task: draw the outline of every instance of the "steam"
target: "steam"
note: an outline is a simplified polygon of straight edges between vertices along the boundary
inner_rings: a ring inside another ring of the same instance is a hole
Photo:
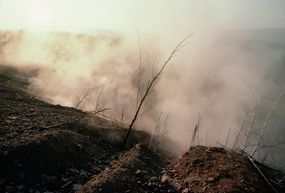
[[[159,113],[163,111],[164,118],[168,114],[167,135],[178,144],[174,151],[184,152],[189,146],[194,128],[200,113],[201,119],[199,134],[199,143],[209,145],[224,144],[229,134],[229,141],[228,146],[232,145],[240,127],[237,121],[239,116],[244,114],[247,109],[252,107],[254,100],[264,94],[280,88],[280,82],[276,81],[276,71],[284,61],[284,47],[271,46],[258,41],[251,42],[247,40],[225,35],[225,33],[217,33],[212,36],[200,37],[193,37],[189,45],[174,59],[160,79],[155,90],[147,101],[142,114],[139,118],[137,128],[146,130],[151,133],[156,123]],[[124,114],[123,123],[128,124],[136,107],[138,72],[140,60],[139,49],[141,49],[142,66],[141,77],[142,88],[152,76],[152,72],[159,68],[171,47],[159,47],[157,37],[141,36],[141,45],[138,45],[137,37],[124,34],[107,33],[91,34],[50,33],[45,32],[1,32],[1,63],[16,66],[24,69],[28,66],[37,69],[37,75],[30,78],[29,92],[50,103],[75,107],[83,96],[89,92],[88,96],[80,104],[79,108],[86,111],[94,111],[96,107],[110,109],[103,114],[120,121]],[[102,94],[98,102],[98,96],[102,89]]]

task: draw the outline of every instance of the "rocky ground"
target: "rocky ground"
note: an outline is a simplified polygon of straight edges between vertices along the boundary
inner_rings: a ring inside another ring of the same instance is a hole
[[[52,105],[39,100],[24,91],[28,84],[25,77],[7,67],[0,67],[0,192],[19,192],[38,193],[45,192],[64,193],[74,192],[81,193],[102,192],[133,193],[170,192],[217,193],[226,192],[230,193],[241,192],[247,193],[285,192],[282,179],[284,175],[279,172],[269,168],[249,159],[246,155],[221,148],[197,146],[192,148],[179,159],[169,159],[166,152],[158,154],[151,151],[144,145],[135,145],[129,149],[123,149],[120,145],[127,130],[118,124],[79,110],[58,105]],[[149,134],[137,130],[132,136],[130,146],[139,142],[147,143],[149,139]],[[267,177],[267,181],[257,168]]]

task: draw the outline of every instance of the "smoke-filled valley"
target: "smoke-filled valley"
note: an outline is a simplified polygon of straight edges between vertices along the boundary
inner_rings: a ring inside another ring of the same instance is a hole
[[[285,129],[285,95],[284,90],[285,78],[285,31],[284,2],[275,0],[270,3],[262,0],[198,1],[179,0],[175,3],[169,0],[145,1],[132,0],[108,1],[25,0],[25,3],[14,0],[0,1],[0,192],[61,193],[75,192],[80,193],[102,192],[135,193],[202,193],[239,192],[280,193],[285,191]]]
[[[233,144],[241,126],[241,122],[247,111],[252,111],[257,100],[262,96],[264,99],[261,105],[258,119],[252,135],[257,136],[263,121],[272,104],[282,90],[284,81],[282,74],[284,59],[285,42],[282,42],[284,33],[281,29],[272,30],[230,31],[218,33],[214,36],[208,37],[200,43],[198,38],[193,37],[193,45],[190,38],[189,43],[173,60],[164,73],[154,91],[149,97],[139,118],[137,127],[151,133],[156,123],[160,113],[162,113],[161,130],[167,116],[167,135],[178,143],[174,151],[184,152],[190,144],[193,131],[199,115],[201,120],[199,134],[199,144],[214,145],[227,143],[230,148]],[[106,108],[102,115],[128,125],[135,111],[137,100],[138,81],[143,90],[152,75],[162,64],[167,52],[159,48],[159,44],[154,43],[155,39],[142,35],[133,37],[109,32],[102,32],[95,34],[78,34],[59,32],[2,31],[1,36],[1,64],[17,67],[21,71],[30,73],[28,91],[38,98],[51,103],[78,108],[88,112]],[[284,141],[280,135],[284,124],[282,118],[282,110],[283,98],[282,97],[271,118],[266,132],[271,136],[263,139],[270,144],[279,144],[277,149],[281,148]],[[277,140],[272,140],[272,133],[275,133]],[[170,54],[171,47],[167,50]],[[259,34],[260,38],[254,34]]]

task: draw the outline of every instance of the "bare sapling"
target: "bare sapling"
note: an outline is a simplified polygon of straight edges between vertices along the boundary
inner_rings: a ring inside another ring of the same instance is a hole
[[[228,134],[226,139],[225,146],[227,147],[228,142],[231,134],[231,128],[229,128]]]
[[[195,145],[196,138],[198,138],[198,132],[200,125],[200,113],[198,116],[198,120],[194,128],[194,129],[190,145],[189,149],[189,151],[191,147]]]
[[[98,95],[96,102],[94,113],[96,113],[98,110],[100,102],[100,98],[103,92],[105,86],[104,83]]]
[[[249,112],[248,110],[245,114],[245,118],[244,116],[242,123],[241,122],[241,126],[237,135],[235,139],[234,143],[232,147],[232,149],[235,149],[239,140],[239,138],[244,128],[248,117]]]
[[[256,114],[262,100],[263,96],[261,96],[261,97],[255,106],[255,108],[253,110],[249,125],[246,132],[244,144],[243,143],[242,150],[244,151],[247,145],[248,145],[249,133],[252,127],[253,123],[255,119]]]
[[[76,106],[74,107],[79,108],[80,104],[93,92],[97,89],[98,86],[96,86],[96,87],[88,89],[83,95],[80,99]]]
[[[143,106],[146,99],[151,93],[153,88],[157,82],[159,78],[165,69],[165,68],[170,61],[175,57],[177,53],[181,51],[181,49],[185,47],[186,43],[190,36],[188,36],[185,38],[177,44],[177,45],[173,50],[167,59],[163,64],[158,72],[155,74],[153,76],[147,83],[146,88],[142,95],[130,124],[126,135],[123,142],[123,147],[126,147],[132,130],[133,130],[134,125],[137,120],[139,114]]]
[[[155,137],[158,129],[159,129],[159,125],[162,114],[162,112],[161,112],[158,117],[157,121],[152,134],[151,137],[148,147],[150,149],[153,143]]]
[[[168,131],[167,130],[168,116],[168,112],[164,121],[163,128],[162,128],[160,133],[158,139],[157,139],[153,149],[154,152],[156,152],[157,148],[158,148],[160,143],[162,139],[162,138],[166,136]]]
[[[257,151],[259,145],[260,147],[261,140],[263,137],[264,132],[267,127],[268,122],[271,116],[280,100],[283,95],[283,93],[282,91],[276,99],[267,115],[265,121],[264,119],[263,125],[258,138],[256,145],[255,145],[253,150],[251,154],[252,157]]]

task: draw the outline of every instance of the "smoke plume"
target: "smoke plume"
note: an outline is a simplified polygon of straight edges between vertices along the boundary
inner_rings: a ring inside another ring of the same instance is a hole
[[[188,46],[177,55],[168,66],[160,78],[154,90],[147,100],[138,121],[137,127],[151,133],[161,111],[163,118],[159,128],[164,129],[164,134],[176,141],[178,147],[172,147],[176,151],[183,152],[189,147],[195,126],[200,116],[200,122],[197,143],[208,145],[215,145],[222,144],[231,147],[237,137],[241,124],[241,117],[255,105],[255,101],[262,96],[268,97],[268,93],[272,93],[282,89],[283,80],[278,69],[284,68],[285,48],[284,44],[276,44],[276,42],[266,42],[254,38],[253,32],[222,32],[211,36],[191,38]],[[146,85],[171,51],[171,47],[164,48],[161,39],[144,35],[140,37],[108,32],[93,34],[76,34],[61,32],[50,32],[4,31],[0,34],[1,44],[0,55],[2,64],[15,66],[23,70],[33,68],[37,71],[29,80],[28,91],[41,99],[54,104],[77,107],[85,111],[94,111],[106,108],[102,115],[128,124],[136,108],[139,82],[141,93]],[[274,127],[276,133],[285,133],[279,129],[285,124],[276,118],[268,127]],[[276,109],[276,117],[281,117],[281,110]],[[264,102],[263,112],[267,111],[265,107],[270,105]],[[282,98],[279,103],[285,104]],[[84,100],[80,100],[85,96]]]

